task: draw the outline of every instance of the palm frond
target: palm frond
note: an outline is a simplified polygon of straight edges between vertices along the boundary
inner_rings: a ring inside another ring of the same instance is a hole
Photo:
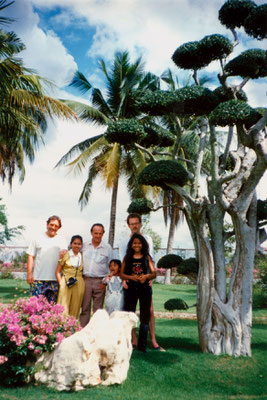
[[[108,157],[106,157],[105,167],[101,169],[101,174],[105,180],[107,189],[108,188],[112,188],[114,183],[118,179],[120,172],[120,167],[121,151],[119,143],[115,143],[109,152]]]
[[[103,125],[107,125],[110,121],[110,119],[103,113],[97,109],[93,107],[83,103],[75,101],[61,100],[65,104],[69,107],[77,114],[80,119],[86,122],[91,122],[97,124],[101,126]]]
[[[70,162],[71,159],[78,153],[79,153],[79,157],[75,159],[77,160],[83,153],[87,152],[87,157],[92,156],[95,152],[99,152],[106,143],[106,139],[105,139],[103,134],[101,134],[85,140],[73,146],[59,161],[56,165],[55,168],[65,165]],[[76,161],[74,160],[72,163]]]
[[[83,74],[82,72],[78,71],[76,71],[73,78],[72,79],[71,83],[69,85],[74,87],[78,89],[83,94],[84,94],[89,91],[92,87],[92,86],[90,83]]]
[[[83,189],[79,198],[79,203],[82,209],[87,205],[92,191],[92,187],[93,183],[99,172],[99,169],[93,162],[89,169],[88,176],[88,177],[83,187]]]

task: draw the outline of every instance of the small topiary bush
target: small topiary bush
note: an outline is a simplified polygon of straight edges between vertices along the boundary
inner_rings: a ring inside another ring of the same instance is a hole
[[[249,0],[227,0],[220,9],[218,17],[222,25],[226,26],[227,28],[232,29],[243,26],[245,20],[250,14],[257,6],[253,1]]]
[[[146,214],[150,213],[153,208],[153,204],[151,201],[144,198],[136,198],[138,199],[134,199],[130,204],[127,210],[127,211],[129,214],[131,213]]]
[[[150,147],[154,145],[154,146],[167,147],[172,146],[174,143],[175,139],[174,135],[170,132],[164,129],[159,127],[156,129],[154,129],[150,127],[144,127],[145,132],[145,136],[143,140],[140,141],[140,145],[146,147]]]
[[[180,68],[183,69],[200,69],[206,66],[207,65],[205,61],[201,59],[201,55],[199,49],[199,41],[191,41],[193,42],[188,42],[178,47],[173,54],[172,57],[173,62]]]
[[[234,99],[232,91],[230,88],[226,88],[223,86],[219,86],[212,92],[217,96],[219,104],[220,103],[225,102],[229,100]],[[244,91],[242,89],[240,92],[239,90],[236,94],[238,100],[246,101],[248,100],[246,95]]]
[[[184,167],[176,161],[172,160],[162,160],[156,161],[151,163],[146,167],[142,170],[138,177],[138,182],[143,185],[160,186],[165,190],[169,190],[168,186],[164,184],[164,182],[169,183],[175,183],[179,185],[179,186],[183,186],[187,183],[188,179],[188,174]]]
[[[178,273],[183,275],[187,275],[192,273],[197,274],[199,269],[199,264],[196,258],[189,258],[185,260],[184,260],[178,265],[177,270]]]
[[[250,49],[243,52],[238,56],[227,63],[225,67],[225,71],[228,76],[240,76],[243,78],[247,78],[256,79],[267,76],[267,51],[260,49]]]
[[[170,299],[165,302],[164,304],[164,308],[169,311],[180,310],[186,310],[189,308],[187,304],[184,300],[177,298],[173,298],[175,299]]]
[[[213,92],[208,89],[201,86],[193,85],[192,86],[179,89],[176,91],[177,101],[177,110],[176,110],[178,114],[185,114],[194,115],[198,116],[208,114],[218,105],[218,98]]]
[[[244,23],[244,27],[245,31],[248,35],[253,37],[259,40],[264,39],[267,37],[267,4],[264,4],[252,9],[252,11],[249,15],[245,20]]]
[[[246,103],[242,101],[238,100],[230,100],[220,104],[211,112],[209,119],[210,123],[216,126],[225,126],[234,125],[238,123],[246,124],[244,125],[248,126],[252,126],[260,119],[261,115],[255,110]]]
[[[109,143],[114,143],[116,142],[124,145],[131,144],[135,142],[138,143],[145,137],[145,133],[144,128],[137,120],[133,119],[124,119],[116,121],[109,124],[108,125],[105,135],[106,138]]]
[[[168,254],[160,258],[157,264],[157,268],[162,268],[166,269],[175,268],[184,260],[179,255],[173,254]]]
[[[182,45],[177,48],[172,56],[172,59],[176,65],[180,68],[185,69],[191,69],[195,70],[200,69],[208,65],[215,60],[224,58],[230,54],[233,50],[233,46],[229,39],[228,39],[222,35],[216,34],[205,36],[202,40],[198,41],[189,42]]]
[[[149,113],[151,115],[156,115],[154,116],[160,115],[174,111],[174,107],[176,103],[176,97],[175,92],[172,92],[160,90],[156,90],[152,92],[147,91],[142,97],[137,100],[137,106],[139,110],[145,113]]]

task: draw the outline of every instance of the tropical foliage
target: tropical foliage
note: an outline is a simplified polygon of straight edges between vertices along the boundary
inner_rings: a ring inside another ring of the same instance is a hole
[[[134,145],[138,137],[138,133],[142,132],[142,138],[145,138],[145,132],[141,122],[141,113],[136,104],[136,98],[142,95],[144,90],[152,90],[157,87],[157,78],[151,74],[145,74],[141,57],[131,64],[128,51],[116,53],[109,71],[103,59],[99,61],[99,67],[104,77],[106,88],[106,96],[97,88],[92,85],[81,72],[77,71],[71,83],[72,86],[80,90],[82,94],[89,92],[91,105],[83,103],[70,101],[66,102],[78,115],[83,121],[94,123],[103,127],[103,134],[88,139],[74,146],[68,153],[63,156],[57,165],[68,164],[73,172],[82,172],[85,168],[88,172],[88,176],[79,199],[82,208],[88,203],[95,178],[99,176],[104,180],[106,187],[112,189],[109,242],[112,246],[114,242],[117,193],[120,176],[125,176],[130,194],[132,198],[140,197],[144,190],[137,184],[137,174],[147,165],[143,151]],[[72,160],[75,155],[76,159]]]
[[[46,130],[48,118],[59,117],[68,118],[75,118],[75,114],[66,105],[46,94],[44,87],[46,85],[51,86],[50,82],[36,74],[33,70],[24,66],[23,61],[16,56],[26,48],[17,35],[13,32],[7,32],[0,29],[0,137],[0,177],[11,185],[15,173],[19,174],[20,181],[23,181],[25,174],[24,162],[26,157],[31,163],[34,159],[35,151],[44,141],[44,134]],[[0,11],[12,4],[2,0],[0,3]],[[6,23],[10,22],[9,18],[1,18],[0,23]]]

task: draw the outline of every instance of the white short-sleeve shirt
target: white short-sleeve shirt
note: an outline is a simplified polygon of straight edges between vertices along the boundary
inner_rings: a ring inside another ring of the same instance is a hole
[[[27,251],[27,254],[34,257],[34,263],[33,276],[34,280],[56,281],[55,272],[59,258],[60,251],[68,248],[67,243],[63,236],[57,235],[53,237],[49,237],[46,233],[42,233],[39,237],[31,241]]]
[[[102,242],[95,248],[91,242],[85,242],[83,248],[83,258],[84,264],[83,275],[89,277],[104,277],[108,274],[109,270],[109,265],[110,261],[114,258],[112,249],[110,245]]]

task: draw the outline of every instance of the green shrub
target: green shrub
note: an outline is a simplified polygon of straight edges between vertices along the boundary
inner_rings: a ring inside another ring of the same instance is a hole
[[[266,32],[267,28],[267,4],[263,4],[253,9],[249,16],[245,19],[244,24],[244,28],[246,33],[251,36],[255,38],[260,40],[266,38],[267,36]]]
[[[196,258],[189,258],[185,260],[184,260],[178,265],[177,270],[178,273],[183,275],[187,275],[191,273],[193,273],[197,274],[199,269],[199,264]]]
[[[165,190],[169,190],[168,186],[164,184],[164,182],[169,183],[175,183],[182,187],[187,183],[188,179],[188,174],[184,167],[179,163],[173,160],[161,160],[159,161],[155,161],[151,163],[146,167],[142,170],[138,177],[138,182],[143,185],[159,186]]]
[[[138,199],[134,199],[130,204],[127,210],[128,213],[137,213],[141,215],[150,213],[153,208],[153,203],[150,201],[144,198],[136,198]]]
[[[233,94],[231,88],[227,88],[223,86],[218,86],[213,92],[217,97],[219,102],[221,103],[233,99]],[[241,90],[236,93],[236,95],[238,100],[246,101],[248,100],[246,95],[244,91],[242,90]]]
[[[168,254],[160,258],[157,264],[157,268],[162,268],[166,269],[175,268],[184,260],[179,255],[173,254]]]
[[[184,300],[177,298],[167,300],[164,304],[164,308],[169,311],[180,310],[186,310],[189,308],[187,304]]]
[[[146,147],[151,147],[152,145],[157,146],[164,147],[168,147],[173,145],[175,140],[175,137],[171,132],[164,129],[158,126],[156,130],[151,127],[144,127],[145,133],[145,137],[140,141],[140,145]]]
[[[225,71],[228,76],[241,76],[243,79],[248,77],[252,79],[256,79],[267,76],[267,52],[264,50],[255,48],[257,49],[250,49],[243,52],[238,56],[227,63],[225,67]]]
[[[117,142],[124,145],[131,144],[135,142],[139,143],[145,136],[144,126],[137,121],[138,120],[132,119],[123,119],[119,120],[113,122],[109,124],[106,131],[105,136],[108,142],[113,143]]]
[[[225,126],[234,125],[238,123],[246,124],[247,126],[251,126],[255,124],[260,118],[260,114],[247,104],[246,102],[238,100],[229,100],[229,101],[219,104],[210,114],[209,120],[212,125],[219,126]]]
[[[253,9],[257,8],[257,5],[253,1],[249,0],[227,0],[220,9],[218,17],[221,24],[225,26],[230,29],[234,29],[234,28],[243,26],[245,19],[249,16]]]

